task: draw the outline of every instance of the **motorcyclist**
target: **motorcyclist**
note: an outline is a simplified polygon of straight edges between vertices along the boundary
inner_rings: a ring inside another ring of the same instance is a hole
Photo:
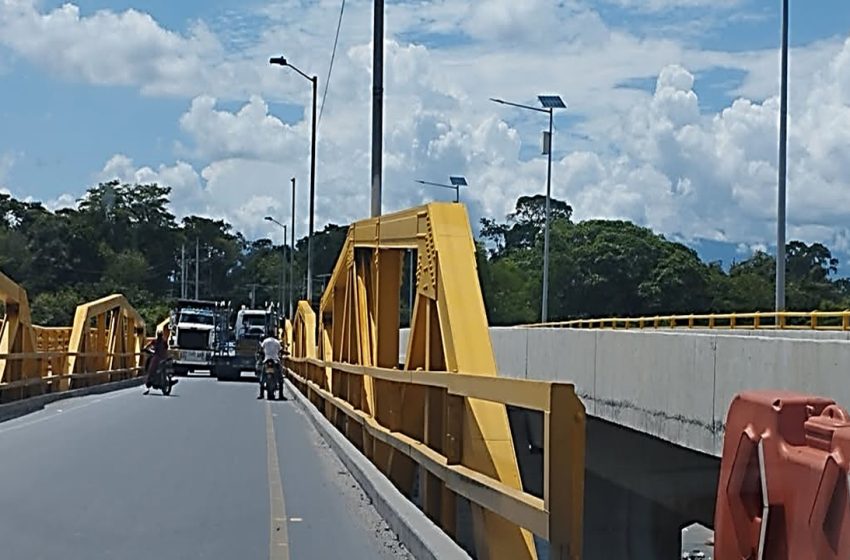
[[[170,334],[170,328],[166,324],[161,331],[157,333],[158,335],[152,347],[152,354],[147,364],[144,395],[148,395],[152,386],[156,384],[159,366],[168,356],[168,341]],[[170,381],[172,385],[176,384],[178,380],[174,379]]]
[[[260,343],[260,350],[262,354],[262,359],[260,366],[259,387],[260,391],[258,399],[264,399],[265,383],[265,363],[270,360],[274,363],[278,373],[281,371],[281,363],[280,358],[282,346],[280,342],[271,334]]]

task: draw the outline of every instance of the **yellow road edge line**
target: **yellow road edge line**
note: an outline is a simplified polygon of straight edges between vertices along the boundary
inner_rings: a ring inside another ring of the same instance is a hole
[[[276,442],[271,406],[266,401],[266,419],[267,451],[268,461],[267,465],[270,503],[270,543],[269,556],[270,560],[289,560],[290,556],[286,514]]]

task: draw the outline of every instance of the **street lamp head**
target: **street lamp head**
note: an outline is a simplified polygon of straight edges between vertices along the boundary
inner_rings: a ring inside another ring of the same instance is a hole
[[[267,216],[263,219],[265,219],[265,221],[273,222],[274,220],[271,216]]]
[[[491,101],[497,103],[501,104],[505,104],[505,101],[501,99],[495,98],[490,98]]]
[[[286,59],[283,55],[278,57],[274,57],[270,58],[269,63],[273,65],[287,66],[288,64]]]

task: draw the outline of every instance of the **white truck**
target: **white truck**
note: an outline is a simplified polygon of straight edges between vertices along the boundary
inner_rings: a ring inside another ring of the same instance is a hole
[[[216,316],[220,305],[214,302],[191,300],[179,300],[177,305],[171,314],[171,338],[169,344],[176,374],[185,374],[197,371],[209,370],[211,360],[216,341]]]
[[[267,309],[248,309],[244,307],[238,311],[234,327],[234,340],[218,351],[213,358],[212,375],[220,380],[239,380],[243,371],[251,371],[256,373],[257,363],[257,355],[261,341],[270,335],[275,335],[279,318],[278,314],[271,306]]]

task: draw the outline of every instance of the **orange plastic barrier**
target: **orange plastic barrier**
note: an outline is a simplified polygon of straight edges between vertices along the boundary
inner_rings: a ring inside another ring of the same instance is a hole
[[[715,557],[722,560],[850,560],[850,489],[848,485],[848,468],[850,464],[850,414],[831,400],[781,392],[748,392],[735,397],[728,413],[715,516]]]

